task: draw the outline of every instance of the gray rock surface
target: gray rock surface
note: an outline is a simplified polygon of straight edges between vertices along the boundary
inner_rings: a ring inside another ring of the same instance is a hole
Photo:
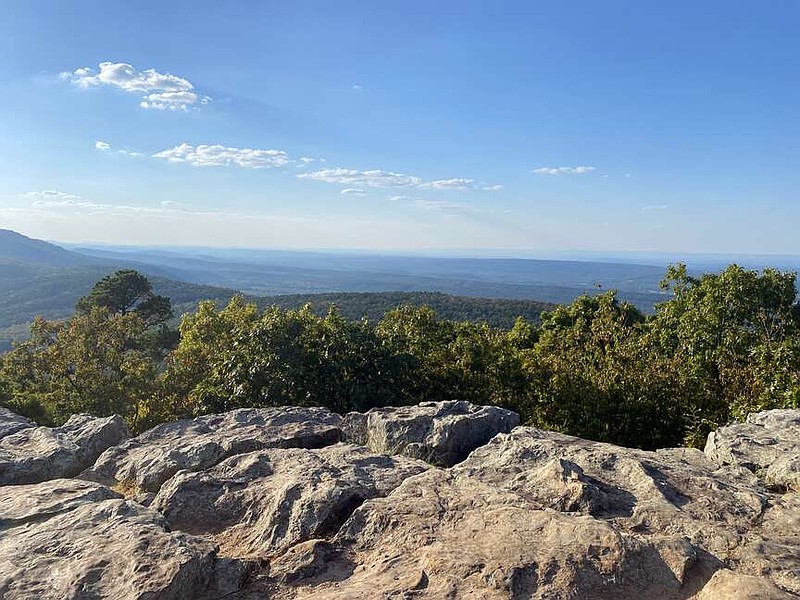
[[[129,432],[121,416],[97,418],[84,414],[72,416],[63,426],[55,428],[41,427],[24,427],[13,433],[0,438],[0,485],[34,483],[56,478],[74,476],[93,464],[103,451],[129,437]]]
[[[800,410],[783,409],[766,411],[749,415],[744,423],[736,423],[719,429],[709,434],[705,450],[707,457],[722,465],[738,465],[746,467],[764,479],[765,483],[778,489],[790,489],[800,492]]]
[[[152,598],[175,599],[191,598],[212,586],[216,564],[213,543],[181,533],[170,533],[162,516],[133,502],[121,499],[117,494],[97,484],[74,480],[55,480],[43,483],[0,488],[0,597],[10,600],[115,598],[148,599]]]
[[[142,492],[157,493],[163,483],[181,470],[200,471],[213,467],[227,457],[267,448],[315,448],[337,443],[341,437],[340,416],[321,408],[284,407],[263,409],[241,409],[218,415],[207,415],[194,419],[160,425],[103,453],[94,465],[83,473],[81,477],[124,489],[132,496]]]
[[[15,413],[3,407],[0,407],[0,438],[4,437],[25,428],[34,427],[35,423],[22,416]]]
[[[12,532],[0,544],[0,555],[7,557],[0,568],[6,574],[0,588],[6,598],[84,598],[95,597],[118,598],[186,598],[207,587],[213,564],[213,545],[202,540],[167,532],[163,519],[157,514],[133,502],[122,500],[108,500],[87,505],[20,532]]]
[[[794,413],[772,411],[752,416],[735,441],[725,427],[714,438],[713,450],[668,449],[651,452],[623,448],[523,426],[498,435],[482,407],[453,403],[380,410],[343,419],[321,408],[248,409],[161,426],[106,451],[80,479],[59,479],[31,485],[0,486],[0,598],[172,598],[256,600],[349,599],[670,599],[678,600],[779,599],[800,597],[800,493],[765,476],[778,458],[791,465]],[[456,465],[436,468],[405,453]],[[338,441],[357,437],[376,449]],[[28,427],[2,440],[42,428]]]
[[[721,468],[698,450],[674,449],[649,452],[621,448],[521,426],[509,434],[498,435],[460,464],[448,470],[433,469],[410,478],[386,497],[366,501],[328,542],[300,544],[275,562],[271,579],[258,583],[275,598],[585,598],[611,599],[788,598],[800,593],[800,541],[797,536],[797,494],[771,495],[748,469],[732,466]]]
[[[165,483],[150,506],[165,515],[172,529],[207,535],[221,546],[221,554],[234,557],[275,555],[304,540],[333,535],[356,508],[367,499],[387,495],[405,479],[428,469],[428,464],[410,458],[377,455],[363,447],[346,444],[338,444],[320,449],[272,449],[236,455],[203,472],[181,472]]]
[[[342,424],[345,441],[366,446],[379,453],[392,454],[402,454],[427,461],[438,466],[449,467],[465,459],[471,451],[487,442],[498,433],[507,433],[520,423],[519,415],[511,411],[494,406],[478,406],[462,401],[424,402],[414,406],[375,408],[365,413],[350,413],[345,416]]]

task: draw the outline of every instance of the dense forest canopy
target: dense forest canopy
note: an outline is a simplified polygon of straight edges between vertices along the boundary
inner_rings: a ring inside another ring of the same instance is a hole
[[[166,325],[173,311],[167,298],[154,294],[148,280],[135,271],[121,271],[98,282],[90,293],[78,301],[76,314],[64,321],[34,320],[31,337],[0,357],[0,403],[45,423],[62,423],[71,413],[122,414],[136,432],[164,421],[246,406],[319,405],[341,412],[430,400],[460,399],[518,410],[526,423],[584,437],[645,448],[702,443],[708,430],[759,409],[797,406],[800,393],[800,326],[795,273],[767,269],[759,273],[733,265],[719,273],[692,277],[681,264],[670,267],[661,285],[674,294],[647,316],[612,292],[582,297],[543,314],[540,324],[521,317],[510,327],[440,318],[431,307],[399,306],[375,320],[344,318],[334,306],[322,316],[307,306],[298,309],[260,308],[237,295],[224,308],[209,300],[184,316],[176,332]]]

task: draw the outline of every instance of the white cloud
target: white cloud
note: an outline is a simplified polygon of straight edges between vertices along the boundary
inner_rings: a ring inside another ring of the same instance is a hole
[[[285,151],[244,148],[227,147],[220,145],[202,145],[194,146],[188,143],[184,143],[169,149],[151,155],[156,158],[164,159],[170,162],[182,162],[191,164],[195,166],[226,166],[235,165],[247,168],[265,168],[280,167],[290,163]]]
[[[90,68],[79,68],[72,72],[61,73],[61,77],[84,89],[104,85],[112,86],[127,92],[141,95],[142,99],[140,106],[144,108],[163,110],[185,110],[197,104],[205,104],[210,101],[209,97],[198,94],[192,84],[186,79],[169,74],[163,74],[151,69],[139,71],[129,64],[125,63],[101,62],[98,71]]]
[[[424,182],[417,177],[387,171],[375,170],[362,171],[352,169],[333,168],[307,173],[297,174],[298,178],[308,179],[353,186],[376,187],[394,187],[417,186]]]
[[[43,190],[41,191],[33,191],[25,193],[25,197],[31,200],[34,207],[46,207],[73,206],[81,204],[81,197],[77,195],[65,193],[55,190]]]
[[[459,191],[483,189],[488,190],[501,190],[503,186],[495,185],[485,187],[480,183],[472,179],[464,178],[456,178],[428,181],[416,176],[380,170],[362,170],[338,168],[331,168],[313,172],[297,174],[298,178],[308,179],[351,186],[385,188],[396,187],[412,188],[445,191]]]
[[[504,189],[504,186],[500,184],[496,184],[494,185],[489,185],[482,187],[483,190],[488,191],[499,191]]]
[[[112,147],[107,142],[101,141],[96,141],[94,145],[96,149],[102,150],[105,151],[110,149]]]
[[[365,196],[366,194],[364,189],[360,188],[346,188],[341,190],[340,194],[342,195]]]
[[[354,84],[350,87],[352,87],[352,89],[357,91],[363,89],[363,86],[359,84]]]
[[[561,167],[543,167],[535,169],[533,172],[539,174],[555,175],[574,174],[584,174],[596,170],[596,168],[592,166],[581,166],[569,167],[563,166]]]
[[[464,178],[451,178],[453,179],[437,180],[423,183],[419,185],[420,188],[425,189],[448,190],[463,190],[474,189],[475,185],[475,180]]]
[[[433,210],[455,212],[470,210],[470,206],[464,203],[439,200],[431,200],[417,199],[413,202],[415,206],[426,210]]]

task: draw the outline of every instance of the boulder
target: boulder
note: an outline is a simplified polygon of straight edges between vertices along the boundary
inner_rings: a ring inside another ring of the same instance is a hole
[[[1,438],[14,433],[22,429],[37,426],[32,421],[3,407],[0,407],[0,438]]]
[[[269,449],[233,456],[202,472],[182,471],[165,483],[150,506],[164,514],[171,528],[199,535],[206,535],[219,544],[224,555],[235,557],[277,555],[303,540],[333,535],[359,505],[368,499],[385,496],[405,479],[428,469],[426,463],[408,458],[377,455],[363,447],[346,444],[337,444],[321,449]]]
[[[366,446],[376,452],[387,454],[402,454],[424,460],[438,466],[449,467],[465,459],[471,451],[487,442],[498,433],[507,433],[520,423],[519,415],[511,411],[493,406],[478,406],[462,401],[446,401],[442,402],[425,402],[412,406],[375,408],[365,413],[349,413],[343,418],[344,441]]]
[[[267,448],[318,448],[338,442],[341,436],[340,416],[321,408],[284,407],[263,409],[241,409],[222,414],[207,415],[194,419],[160,425],[103,453],[92,467],[86,470],[81,477],[125,490],[128,495],[137,497],[146,504],[151,498],[147,493],[156,494],[163,483],[180,471],[201,471],[212,467],[228,457]]]
[[[122,418],[116,415],[99,419],[84,413],[71,417],[63,426],[54,428],[26,426],[0,439],[0,485],[34,483],[51,479],[75,476],[88,467],[108,448],[129,437],[129,431]]]
[[[709,434],[705,449],[706,456],[721,465],[739,465],[747,468],[762,477],[765,483],[778,491],[789,489],[800,492],[800,410],[776,409],[749,415],[744,423],[736,423],[719,429]]]

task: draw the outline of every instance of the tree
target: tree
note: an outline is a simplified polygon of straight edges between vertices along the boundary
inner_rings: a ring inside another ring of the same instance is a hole
[[[674,298],[658,305],[650,326],[661,355],[675,357],[675,375],[688,395],[684,399],[687,412],[692,419],[688,442],[697,445],[703,442],[708,431],[729,421],[732,417],[743,418],[748,412],[770,408],[797,407],[800,394],[800,348],[796,282],[796,273],[765,269],[760,273],[733,264],[719,273],[692,277],[683,263],[669,267],[661,286],[672,291]]]
[[[529,405],[526,411],[535,425],[587,438],[629,446],[652,448],[679,443],[683,434],[683,419],[674,397],[676,391],[672,385],[671,372],[650,349],[644,315],[632,305],[618,300],[614,290],[595,296],[581,296],[571,304],[543,314],[539,338],[532,350],[526,353],[525,365],[531,379]]]
[[[138,314],[148,328],[161,325],[173,316],[170,298],[154,294],[149,280],[142,274],[134,270],[127,269],[118,271],[103,278],[95,284],[89,294],[79,299],[76,305],[76,311],[81,314],[86,314],[96,307],[106,308],[110,314],[125,314],[132,312]]]
[[[148,353],[130,342],[142,336],[145,326],[140,316],[134,313],[110,314],[107,308],[95,307],[64,322],[49,321],[40,317],[32,323],[30,340],[20,343],[2,357],[0,364],[0,379],[5,381],[11,398],[9,404],[15,410],[40,421],[56,424],[63,423],[72,413],[85,412],[100,416],[121,414],[134,431],[138,429],[141,412],[154,391],[158,368]]]

